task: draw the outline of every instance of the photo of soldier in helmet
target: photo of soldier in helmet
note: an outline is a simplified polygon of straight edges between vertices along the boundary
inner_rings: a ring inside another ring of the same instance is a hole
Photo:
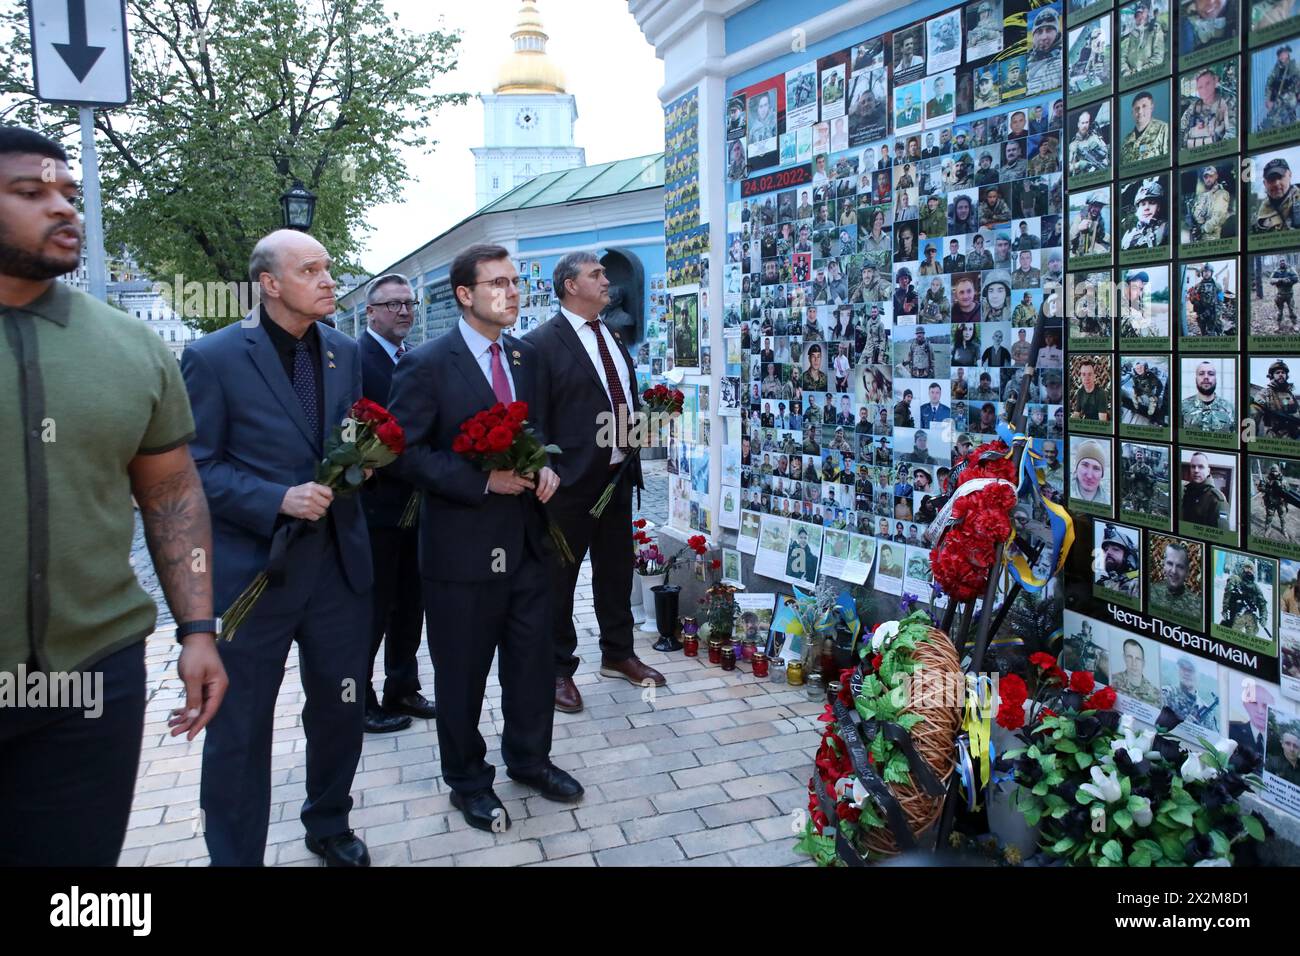
[[[1256,650],[1277,652],[1275,616],[1278,571],[1276,559],[1221,549],[1214,549],[1214,578],[1211,629],[1213,635]]]
[[[1294,455],[1300,452],[1300,403],[1295,394],[1295,384],[1291,381],[1292,367],[1300,371],[1300,358],[1263,357],[1252,354],[1249,359],[1249,377],[1247,414],[1254,428],[1254,435],[1250,438],[1253,451]]]
[[[1119,188],[1119,202],[1121,217],[1117,230],[1121,237],[1119,246],[1121,263],[1168,258],[1170,245],[1169,222],[1169,177],[1166,172],[1121,184]]]
[[[1300,63],[1296,62],[1293,40],[1255,50],[1251,56],[1250,125],[1247,144],[1253,149],[1295,139],[1300,129]]]
[[[1119,476],[1120,516],[1124,520],[1159,530],[1170,530],[1172,513],[1172,474],[1169,446],[1145,444],[1125,441],[1120,443]]]
[[[1246,209],[1249,248],[1261,250],[1290,246],[1300,242],[1300,190],[1293,181],[1293,171],[1300,160],[1300,148],[1293,147],[1251,156],[1252,169],[1251,192]]]
[[[1249,531],[1248,548],[1270,554],[1300,557],[1300,464],[1286,459],[1250,455],[1248,459],[1247,468],[1249,479]]]
[[[1211,255],[1236,252],[1238,248],[1236,160],[1219,160],[1213,163],[1182,168],[1178,174],[1179,198],[1177,207],[1179,250],[1182,255]]]
[[[1153,355],[1121,356],[1120,369],[1120,435],[1165,440],[1170,440],[1169,404],[1170,400],[1170,359],[1168,355]]]
[[[1000,52],[1003,48],[1003,20],[1001,0],[979,0],[967,7],[965,15],[966,23],[965,37],[966,45],[966,62],[972,62]]]
[[[1221,701],[1218,692],[1218,673],[1214,663],[1207,661],[1198,661],[1176,648],[1164,646],[1161,655],[1161,671],[1160,706],[1168,708],[1184,721],[1210,731],[1216,731],[1220,728]]]
[[[1143,578],[1139,545],[1141,531],[1114,522],[1096,521],[1094,527],[1093,593],[1096,598],[1140,609]]]
[[[1182,292],[1179,328],[1179,348],[1188,351],[1235,351],[1238,323],[1236,286],[1237,278],[1237,259],[1180,263]]]
[[[1063,36],[1058,12],[1050,6],[1031,11],[1029,22],[1029,34],[1030,50],[1027,56],[1025,69],[1028,95],[1043,93],[1059,88],[1062,84]]]
[[[1300,320],[1297,316],[1295,290],[1300,281],[1300,251],[1250,256],[1248,260],[1246,280],[1250,290],[1248,346],[1293,348],[1300,347]]]
[[[1112,21],[1109,13],[1068,30],[1066,91],[1072,102],[1080,102],[1101,97],[1112,90]]]
[[[1118,61],[1120,89],[1126,89],[1168,72],[1171,64],[1170,15],[1168,0],[1136,0],[1119,7],[1120,40]]]

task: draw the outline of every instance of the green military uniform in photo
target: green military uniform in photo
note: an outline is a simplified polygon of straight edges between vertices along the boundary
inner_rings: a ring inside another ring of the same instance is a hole
[[[1214,280],[1212,267],[1208,263],[1201,268],[1202,278],[1193,289],[1190,297],[1194,306],[1199,332],[1202,336],[1215,337],[1223,335],[1223,324],[1220,317],[1219,296],[1222,290],[1218,283]]]
[[[1216,182],[1213,187],[1207,189],[1204,184],[1205,171],[1215,168],[1207,166],[1198,179],[1196,190],[1189,209],[1190,224],[1190,238],[1192,242],[1210,241],[1222,238],[1222,229],[1231,216],[1232,206],[1232,197],[1221,181]]]
[[[1125,550],[1125,558],[1121,567],[1114,570],[1105,570],[1095,581],[1096,585],[1111,591],[1133,597],[1138,597],[1140,593],[1140,580],[1141,574],[1136,557],[1136,550],[1134,545],[1125,534],[1113,525],[1107,524],[1104,530],[1102,546],[1116,545]]]
[[[1135,680],[1129,677],[1127,670],[1111,675],[1110,687],[1118,693],[1154,706],[1160,704],[1160,693],[1158,688],[1143,675],[1140,679]],[[1157,589],[1163,587],[1163,582],[1152,587],[1152,603],[1155,603]],[[1194,608],[1191,613],[1196,613]]]
[[[1155,248],[1166,243],[1168,236],[1168,225],[1166,219],[1156,215],[1146,223],[1136,222],[1125,233],[1121,240],[1121,248],[1126,249]],[[1133,204],[1135,209],[1144,201],[1155,201],[1160,203],[1163,209],[1165,202],[1165,190],[1158,178],[1149,178],[1142,182],[1135,194]]]
[[[1262,495],[1265,507],[1265,516],[1264,531],[1266,535],[1276,515],[1279,532],[1285,536],[1285,519],[1288,509],[1288,501],[1284,493],[1286,489],[1282,481],[1280,470],[1277,465],[1272,465],[1269,470],[1267,477],[1257,485]]]
[[[1187,149],[1195,149],[1238,138],[1235,111],[1224,96],[1218,96],[1213,104],[1207,105],[1197,96],[1184,111],[1179,121],[1179,143]]]
[[[1137,9],[1146,9],[1148,18],[1144,26],[1138,27],[1134,21],[1125,32],[1120,42],[1120,59],[1121,69],[1124,75],[1130,76],[1164,64],[1167,49],[1165,30],[1156,19],[1148,3],[1139,3]]]
[[[1073,175],[1087,173],[1106,167],[1109,161],[1109,155],[1107,146],[1094,127],[1090,126],[1086,136],[1081,136],[1077,131],[1069,143],[1067,160],[1069,172]]]
[[[1025,79],[1028,86],[1037,92],[1045,92],[1060,86],[1062,77],[1062,39],[1060,35],[1060,19],[1057,12],[1049,7],[1036,11],[1030,25],[1031,46],[1026,61]],[[1041,51],[1033,44],[1032,37],[1040,29],[1053,29],[1058,31],[1057,39],[1050,48]]]
[[[1276,201],[1266,196],[1260,203],[1255,212],[1251,228],[1255,232],[1267,232],[1291,229],[1300,229],[1300,188],[1293,183],[1287,193]],[[1289,162],[1281,157],[1276,157],[1264,165],[1263,175],[1266,179],[1273,172],[1282,173],[1290,172]]]
[[[944,236],[947,225],[946,212],[941,201],[932,205],[927,198],[927,207],[920,217],[919,228],[928,237]]]
[[[1277,372],[1289,373],[1289,368],[1283,360],[1277,359],[1268,368],[1268,384],[1252,389],[1251,404],[1256,407],[1258,424],[1257,437],[1295,440],[1300,439],[1300,406],[1288,381],[1276,381],[1274,377]]]
[[[1130,386],[1130,398],[1135,412],[1149,419],[1157,417],[1163,403],[1164,386],[1159,377],[1149,364],[1141,375],[1133,374]]]
[[[1217,433],[1231,432],[1236,428],[1231,406],[1223,397],[1217,394],[1210,402],[1202,401],[1198,393],[1183,400],[1181,406],[1182,425],[1185,431],[1197,431]]]
[[[1158,613],[1161,608],[1177,614],[1199,618],[1201,610],[1200,596],[1183,587],[1175,594],[1165,580],[1152,584],[1150,591],[1150,602],[1153,612]],[[1146,681],[1146,686],[1150,686],[1153,693],[1157,690]]]
[[[1124,507],[1131,511],[1151,513],[1153,509],[1156,476],[1153,467],[1143,458],[1134,461],[1126,470]]]
[[[1087,420],[1100,421],[1100,415],[1110,411],[1110,403],[1108,391],[1099,385],[1094,385],[1092,392],[1088,392],[1081,386],[1077,389],[1074,399],[1074,410]]]
[[[976,8],[975,13],[977,20],[976,26],[967,34],[967,49],[978,49],[982,47],[1000,43],[1002,38],[1002,25],[992,19],[993,9],[992,5],[987,3],[980,3]]]
[[[1268,606],[1265,598],[1255,579],[1255,567],[1253,562],[1244,560],[1230,577],[1224,591],[1223,598],[1221,625],[1248,636],[1256,636],[1262,623],[1271,630],[1271,624],[1268,620]]]
[[[1183,520],[1211,528],[1219,528],[1221,516],[1227,507],[1227,499],[1212,481],[1208,480],[1202,483],[1188,482],[1183,490],[1182,507]]]
[[[907,358],[904,363],[909,369],[913,377],[929,377],[933,375],[934,363],[934,352],[928,341],[918,342],[914,340],[908,346]]]
[[[1297,108],[1300,97],[1300,67],[1295,60],[1290,58],[1291,48],[1288,43],[1278,49],[1279,58],[1272,68],[1265,82],[1265,99],[1273,104],[1264,120],[1263,128],[1270,129],[1290,125],[1300,119]],[[1288,58],[1285,62],[1279,57],[1282,52],[1288,53]]]
[[[1161,689],[1160,696],[1163,706],[1168,707],[1185,720],[1189,720],[1209,730],[1218,730],[1218,716],[1215,710],[1216,700],[1203,700],[1197,692],[1185,689],[1181,684]]]
[[[1274,304],[1277,311],[1277,319],[1280,328],[1289,314],[1289,325],[1292,330],[1296,329],[1297,315],[1294,303],[1294,287],[1300,280],[1300,275],[1293,270],[1284,258],[1268,278],[1274,286]]]
[[[127,465],[140,454],[159,454],[190,442],[195,426],[177,361],[147,325],[56,280],[37,300],[22,308],[0,308],[9,348],[0,351],[0,393],[8,397],[12,411],[0,417],[0,442],[5,449],[26,449],[3,472],[3,501],[27,503],[27,519],[10,521],[4,549],[0,549],[0,576],[7,582],[26,582],[26,599],[7,599],[0,610],[0,673],[30,662],[47,671],[78,671],[150,635],[156,623],[157,606],[140,586],[129,560],[134,533],[133,509],[104,504],[125,504],[132,494]]]
[[[1121,145],[1120,155],[1121,163],[1128,165],[1168,156],[1170,149],[1168,124],[1161,120],[1153,118],[1141,133],[1135,128],[1128,133]]]

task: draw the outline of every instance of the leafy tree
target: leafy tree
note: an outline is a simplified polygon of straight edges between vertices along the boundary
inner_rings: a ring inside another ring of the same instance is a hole
[[[375,0],[128,0],[133,97],[129,106],[95,112],[109,247],[129,249],[147,274],[166,282],[247,283],[247,264],[253,243],[280,223],[279,195],[298,178],[319,198],[312,232],[333,254],[340,270],[360,271],[353,262],[366,230],[361,218],[370,206],[398,198],[406,173],[400,149],[434,147],[426,133],[439,107],[466,102],[466,94],[431,93],[435,80],[456,67],[457,33],[407,31]],[[0,120],[32,126],[76,148],[77,110],[43,103],[35,99],[25,3],[11,0],[0,21],[0,73]],[[195,327],[209,332],[241,317],[225,310],[197,315],[181,310]]]

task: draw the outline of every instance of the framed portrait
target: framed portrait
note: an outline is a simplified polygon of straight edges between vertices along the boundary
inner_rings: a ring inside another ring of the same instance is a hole
[[[1102,186],[1079,192],[1070,192],[1067,199],[1068,217],[1067,237],[1068,249],[1067,263],[1071,271],[1111,266],[1113,259],[1112,246],[1113,206],[1110,186]]]
[[[1119,47],[1118,69],[1120,90],[1128,90],[1162,76],[1167,76],[1171,72],[1172,56],[1170,0],[1133,0],[1118,7]]]
[[[1108,181],[1114,173],[1112,141],[1112,99],[1105,99],[1100,102],[1072,109],[1068,113],[1066,132],[1069,137],[1066,154],[1067,182],[1071,190]]]
[[[1119,351],[1169,350],[1170,346],[1170,304],[1169,265],[1153,265],[1121,270],[1119,274]]]
[[[1095,521],[1093,525],[1094,549],[1092,594],[1094,598],[1139,611],[1142,607],[1143,573],[1143,557],[1140,544],[1141,530],[1110,521]]]
[[[1300,559],[1300,462],[1285,458],[1252,454],[1247,456],[1247,496],[1248,503],[1247,548],[1254,552],[1292,559]]]
[[[1277,628],[1277,588],[1279,572],[1277,559],[1215,547],[1212,551],[1212,597],[1211,636],[1258,653],[1275,657],[1278,651]]]
[[[1192,163],[1234,154],[1240,150],[1239,117],[1240,62],[1237,56],[1219,62],[1206,64],[1180,74],[1177,83],[1179,97],[1177,131],[1177,155],[1179,163]]]
[[[699,364],[699,296],[697,292],[672,296],[672,336],[674,351],[674,367],[698,368]]]
[[[1119,358],[1120,391],[1119,432],[1121,437],[1166,441],[1171,441],[1170,395],[1172,390],[1171,356],[1167,354],[1126,355]]]
[[[1237,498],[1239,455],[1215,452],[1180,446],[1179,505],[1178,529],[1181,534],[1235,547],[1239,544],[1238,510],[1239,502]]]
[[[1094,350],[1108,350],[1114,347],[1114,320],[1116,287],[1110,270],[1071,273],[1069,288],[1073,296],[1073,307],[1068,310],[1068,345],[1071,349]]]
[[[1249,46],[1254,47],[1271,43],[1300,32],[1300,0],[1250,0],[1250,7],[1247,33]]]
[[[1237,358],[1212,356],[1180,357],[1178,424],[1179,441],[1210,447],[1236,449],[1239,443],[1237,404]]]
[[[916,24],[893,33],[893,79],[896,86],[918,80],[926,74],[926,42],[924,24]]]
[[[1061,29],[1059,3],[1038,7],[1027,12],[1029,51],[1026,58],[1026,93],[1033,96],[1057,90],[1062,86],[1062,73],[1065,35]]]
[[[1247,347],[1252,348],[1273,348],[1291,351],[1300,350],[1300,319],[1296,314],[1294,290],[1300,279],[1300,252],[1279,252],[1254,255],[1247,257],[1247,285],[1250,291],[1248,311]]]
[[[966,31],[965,29],[966,62],[973,62],[992,56],[1002,51],[1004,38],[1003,15],[1003,0],[978,0],[965,6]]]
[[[1162,172],[1122,182],[1117,187],[1118,221],[1115,229],[1119,237],[1118,260],[1120,265],[1135,264],[1168,260],[1171,256],[1172,244],[1170,222],[1170,173]]]
[[[939,71],[952,69],[960,65],[962,54],[962,35],[961,12],[959,8],[942,13],[927,20],[925,24],[927,43],[927,72],[932,73]]]
[[[1160,706],[1170,708],[1182,721],[1173,731],[1173,735],[1191,741],[1200,736],[1211,736],[1220,731],[1223,722],[1218,665],[1211,661],[1196,657],[1177,647],[1160,644]]]
[[[1241,47],[1240,27],[1241,19],[1237,0],[1192,0],[1192,3],[1183,3],[1179,12],[1178,63],[1183,68],[1197,67],[1238,51]]]
[[[1252,52],[1248,142],[1249,148],[1256,149],[1292,141],[1300,137],[1300,66],[1293,57],[1292,48],[1300,49],[1300,36],[1291,40],[1265,46]]]
[[[1105,97],[1113,91],[1113,63],[1112,14],[1106,13],[1095,19],[1069,27],[1067,38],[1066,97],[1071,107]]]
[[[1108,438],[1094,437],[1089,434],[1070,434],[1070,473],[1069,502],[1070,510],[1100,518],[1110,518],[1114,517],[1113,474],[1109,466],[1113,459],[1114,442]]]
[[[1100,11],[1113,8],[1115,0],[1066,0],[1065,9],[1065,22],[1072,26],[1094,16]]]
[[[1236,351],[1239,347],[1238,259],[1233,258],[1182,261],[1178,266],[1180,275],[1179,314],[1177,336],[1179,350],[1183,352]]]
[[[1119,515],[1121,520],[1155,530],[1168,531],[1172,529],[1172,484],[1174,469],[1172,463],[1170,446],[1120,440],[1119,445],[1120,454],[1118,463]]]
[[[1199,632],[1204,628],[1204,593],[1207,568],[1205,564],[1205,545],[1200,542],[1167,534],[1152,533],[1147,535],[1147,564],[1150,583],[1148,590],[1148,611],[1152,615]]]
[[[1290,455],[1300,455],[1300,403],[1294,395],[1294,384],[1291,380],[1292,365],[1300,372],[1300,358],[1293,356],[1263,355],[1251,353],[1246,360],[1248,378],[1247,391],[1247,407],[1248,423],[1253,429],[1253,436],[1247,435],[1252,451]]]
[[[1106,626],[1102,633],[1109,638],[1111,686],[1118,695],[1116,711],[1153,724],[1162,708],[1160,689],[1160,663],[1161,645],[1122,628]]]
[[[1300,190],[1293,182],[1293,170],[1300,167],[1300,146],[1291,146],[1255,154],[1247,158],[1248,166],[1243,165],[1243,173],[1249,172],[1248,189],[1243,190],[1248,249],[1256,252],[1300,245]]]
[[[1123,177],[1167,168],[1172,164],[1171,133],[1172,108],[1171,103],[1171,85],[1169,81],[1160,81],[1121,95],[1118,99],[1119,139],[1118,173]]]
[[[1180,169],[1177,174],[1178,198],[1177,204],[1179,255],[1184,256],[1211,256],[1235,253],[1239,250],[1238,217],[1238,161],[1232,157]]]
[[[1114,361],[1113,356],[1107,353],[1083,353],[1070,355],[1068,359],[1069,371],[1067,411],[1070,431],[1109,435],[1114,432],[1114,410],[1112,396]]]
[[[1008,57],[1000,61],[1001,67],[1001,102],[1005,103],[1023,98],[1026,94],[1027,89],[1026,80],[1026,59],[1024,55]]]

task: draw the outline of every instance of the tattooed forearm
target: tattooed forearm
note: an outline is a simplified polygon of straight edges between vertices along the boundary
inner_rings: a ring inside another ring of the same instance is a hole
[[[160,462],[146,464],[136,471],[134,493],[141,512],[147,544],[166,599],[175,619],[182,622],[213,617],[212,579],[210,566],[211,530],[207,503],[200,480],[187,451],[183,450],[183,463],[177,462],[178,467],[167,468]]]

